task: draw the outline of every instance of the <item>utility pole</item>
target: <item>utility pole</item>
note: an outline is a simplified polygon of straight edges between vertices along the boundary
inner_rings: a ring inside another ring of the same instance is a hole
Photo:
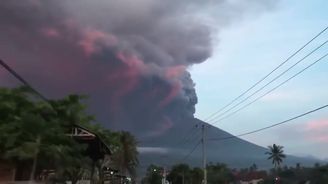
[[[166,184],[166,169],[167,168],[163,167],[163,173],[162,184]]]
[[[206,161],[206,135],[205,124],[206,123],[202,124],[202,145],[203,161],[203,171],[204,173],[203,184],[207,184],[207,175],[206,164],[207,166]]]

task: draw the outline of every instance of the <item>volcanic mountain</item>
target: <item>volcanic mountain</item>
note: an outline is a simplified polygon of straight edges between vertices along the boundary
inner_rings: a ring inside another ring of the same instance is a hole
[[[206,146],[207,163],[211,162],[214,163],[218,162],[226,164],[229,168],[247,168],[254,164],[256,164],[259,168],[266,169],[272,168],[272,164],[265,154],[268,150],[265,148],[237,137],[231,139],[232,135],[227,132],[204,122],[198,119],[189,119],[189,121],[184,121],[184,123],[177,124],[164,134],[157,138],[153,138],[150,140],[141,141],[139,149],[140,153],[140,161],[141,167],[146,167],[150,164],[152,164],[169,167],[178,163],[187,163],[194,166],[202,166],[202,160],[201,129],[201,124],[205,123],[206,127],[206,133],[209,140],[207,141]],[[320,161],[313,158],[306,158],[287,155],[287,157],[282,164],[294,167],[298,162],[302,165],[312,166],[314,163]],[[211,138],[217,138],[220,140],[211,140]],[[224,138],[231,137],[228,139]]]

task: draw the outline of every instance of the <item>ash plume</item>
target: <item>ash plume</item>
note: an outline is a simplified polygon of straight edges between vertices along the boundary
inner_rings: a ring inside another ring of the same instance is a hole
[[[98,120],[110,128],[128,130],[142,136],[154,136],[162,134],[184,118],[193,116],[197,99],[194,83],[188,71],[188,67],[206,61],[211,55],[213,37],[224,27],[247,15],[251,15],[271,8],[276,4],[272,1],[253,0],[249,1],[227,0],[211,1],[184,0],[180,1],[165,0],[81,0],[77,1],[63,0],[6,0],[0,2],[0,56],[12,66],[36,87],[48,97],[58,98],[71,93],[87,94],[91,97],[87,103],[90,105],[89,111],[95,114]],[[13,86],[13,79],[0,69],[1,85]]]

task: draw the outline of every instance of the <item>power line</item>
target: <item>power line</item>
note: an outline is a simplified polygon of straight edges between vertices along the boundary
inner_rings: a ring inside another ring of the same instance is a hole
[[[197,148],[200,144],[201,143],[201,139],[200,141],[199,137],[197,142],[191,150],[179,160],[174,161],[177,163],[180,163],[178,162],[182,163],[188,159]],[[160,159],[164,158],[168,159],[169,156],[167,155],[163,155],[159,157],[158,161],[160,161]],[[163,165],[169,166],[166,164],[170,161],[168,160],[167,159],[167,163],[163,164],[158,163],[158,164]]]
[[[190,151],[190,152],[187,153],[182,159],[177,161],[178,162],[183,162],[189,158],[187,157],[190,157],[193,152],[194,152],[201,142],[201,141],[200,139],[196,137],[196,141],[198,139],[197,143],[194,145]],[[165,158],[165,156],[168,160],[168,155],[162,155],[164,156],[160,156],[160,158]],[[185,142],[184,144],[186,144]],[[180,147],[182,147],[181,145]]]
[[[323,109],[328,107],[328,103],[327,105],[322,106],[318,108],[314,109],[304,113],[291,118],[275,124],[258,129],[233,136],[229,136],[220,138],[211,138],[207,140],[211,141],[220,141],[230,139],[236,138],[252,134],[262,131],[287,123],[291,121],[302,117],[315,112]]]
[[[201,142],[201,140],[199,140],[191,150],[190,152],[183,157],[182,162],[183,162],[188,159],[200,144]]]
[[[185,135],[181,137],[180,141],[177,141],[177,143],[170,147],[182,147],[182,146],[187,144],[192,141],[196,139],[194,138],[198,139],[197,137],[198,133],[197,135],[199,128],[198,130],[199,124],[200,123],[198,123],[194,124],[188,131],[186,131]],[[168,155],[163,155],[159,157],[160,159],[165,158],[166,158],[168,162],[169,161],[168,159]],[[143,140],[145,141],[141,141],[141,143],[151,142],[152,141],[147,141]],[[140,141],[139,142],[140,144]]]
[[[196,133],[194,134],[192,135],[196,135],[196,141],[197,139],[199,140],[191,150],[190,152],[183,157],[182,162],[183,162],[188,159],[188,157],[192,156],[191,155],[196,149],[202,141],[198,139],[200,138],[197,137],[198,134],[195,134],[197,133],[199,132],[195,132]],[[181,146],[182,148],[182,145],[184,145],[190,142],[191,141],[195,140],[191,138],[193,138],[194,137],[190,137],[190,139],[185,141],[184,144],[182,144]],[[197,123],[195,127],[198,128],[198,124]],[[198,130],[200,129],[195,129]]]
[[[328,43],[328,40],[327,40],[324,42],[309,53],[303,57],[303,58],[299,60],[291,66],[285,70],[277,76],[271,80],[263,86],[245,98],[241,101],[236,104],[227,110],[211,119],[211,121],[212,121],[222,116],[230,111],[244,102],[252,97],[259,92],[272,83],[278,79],[289,71],[297,65],[313,54],[315,52],[326,44]]]
[[[206,118],[205,117],[204,121],[208,121],[212,119],[212,117],[219,113],[223,110],[225,109],[243,96],[267,78],[278,69],[286,63],[291,59],[297,54],[301,51],[313,41],[317,38],[328,29],[328,26],[327,26],[309,41],[300,48],[285,60],[276,67],[266,75],[254,84],[249,88],[242,93],[231,101],[217,111],[213,113]]]
[[[200,138],[196,136],[195,138],[197,138],[191,141],[194,141],[199,140],[195,143],[197,144],[193,147],[192,148],[190,152],[184,156],[181,160],[181,162],[185,162],[183,161],[187,160],[188,157],[191,156],[191,155],[199,145],[201,142]],[[187,144],[187,142],[184,143],[184,144],[180,146],[182,149],[182,146]],[[166,157],[166,156],[167,155],[163,156],[160,158]]]
[[[180,141],[177,142],[177,144],[175,144],[172,146],[170,147],[178,147],[182,148],[185,145],[190,144],[188,143],[196,140],[199,139],[197,136],[200,132],[201,131],[197,131],[199,126],[198,123],[194,125],[187,131],[186,132],[185,136],[182,136],[180,140]],[[158,161],[160,161],[162,159],[168,160],[167,161],[165,164],[157,162],[159,163],[156,163],[160,165],[164,165],[168,166],[167,163],[169,163],[169,156],[167,155],[160,155]],[[184,158],[180,160],[183,161],[184,161]],[[183,157],[189,157],[187,155]],[[188,136],[191,135],[193,136]],[[144,142],[146,142],[145,140]]]
[[[198,130],[200,129],[195,129],[197,130],[193,133],[189,135],[192,135],[188,137],[189,138],[184,140],[186,141],[181,142],[181,148],[184,144],[185,145],[196,140],[197,138],[198,140],[198,137],[201,132],[201,131]]]
[[[0,58],[0,65],[4,68],[17,79],[22,83],[29,88],[43,100],[47,102],[49,102],[49,100],[39,92],[35,89],[22,77],[16,72],[7,64],[2,60]]]
[[[289,78],[278,85],[267,92],[260,96],[254,100],[238,109],[227,115],[213,122],[213,124],[214,124],[233,115],[242,110],[250,105],[254,103],[263,97],[267,95],[275,90],[289,81],[305,71],[326,57],[327,57],[328,53],[327,53],[321,57],[314,62],[309,65]]]
[[[196,130],[193,134],[189,134],[193,136],[188,137],[188,139],[180,139],[182,140],[176,143],[178,144],[174,144],[172,147],[174,148],[177,147],[181,148],[185,146],[186,145],[188,145],[193,142],[199,139],[199,134],[202,133],[198,130],[200,129],[194,129]]]
[[[183,145],[191,141],[193,137],[193,135],[197,134],[197,132],[198,124],[193,125],[189,130],[188,128],[188,132],[187,130],[184,135],[179,138],[179,142],[178,140],[174,146],[176,146]],[[154,143],[153,141],[155,140],[140,140],[142,141],[138,141],[138,143]]]
[[[22,77],[16,72],[7,64],[2,60],[0,58],[0,63],[3,67],[4,68],[10,73],[17,79],[22,83],[29,88],[43,100],[47,102],[49,102],[50,101],[39,92],[35,89]],[[199,145],[201,142],[202,141],[198,141],[198,142],[188,154],[182,159],[183,161],[187,159],[195,150]],[[197,124],[191,128],[186,135],[188,135],[196,126],[196,129],[198,125]]]
[[[198,124],[195,125],[190,128],[192,129],[189,129],[189,130],[185,135],[181,137],[181,141],[178,142],[176,146],[181,145],[182,145],[186,144],[192,140],[193,140],[193,136],[197,135],[199,129],[198,128]]]

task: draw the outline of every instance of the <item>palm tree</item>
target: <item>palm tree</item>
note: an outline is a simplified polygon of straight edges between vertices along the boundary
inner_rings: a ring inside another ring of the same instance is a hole
[[[275,169],[277,169],[283,161],[283,158],[287,157],[286,156],[283,152],[283,146],[278,145],[274,144],[272,145],[274,146],[268,146],[269,151],[264,154],[269,154],[268,160],[272,159],[272,164],[274,165]]]
[[[138,161],[137,141],[136,141],[135,137],[128,132],[124,131],[120,133],[120,146],[116,152],[114,152],[113,159],[113,160],[122,173],[123,174],[129,174],[133,179],[136,175],[136,166],[137,168],[139,162]]]

